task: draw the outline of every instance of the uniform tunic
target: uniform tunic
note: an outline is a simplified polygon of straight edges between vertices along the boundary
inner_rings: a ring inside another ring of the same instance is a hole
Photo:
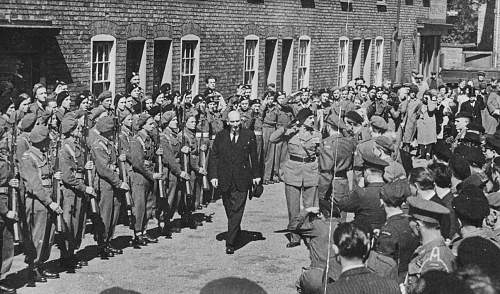
[[[262,128],[263,144],[264,169],[264,175],[263,180],[265,181],[270,180],[273,173],[273,167],[274,165],[276,145],[270,142],[270,136],[276,129],[277,122],[278,118],[278,110],[277,106],[270,106],[262,104],[261,108],[263,124]]]
[[[193,211],[201,202],[201,178],[198,173],[200,167],[199,160],[199,146],[193,131],[185,128],[183,132],[183,140],[184,146],[188,146],[190,148],[190,152],[188,158],[189,161],[188,166],[189,170],[188,173],[191,176],[190,181],[192,195],[190,196],[195,196],[194,203],[186,200],[186,207],[189,211]]]
[[[180,151],[181,147],[181,139],[178,133],[167,127],[160,138],[161,145],[164,150],[168,148],[172,153],[172,155],[177,163],[180,165],[182,154]],[[180,189],[178,176],[174,174],[174,168],[168,170],[167,183],[168,187],[167,190],[167,194],[168,202],[171,208],[169,212],[168,219],[172,218],[176,208],[179,205],[180,197],[176,197]]]
[[[10,270],[14,256],[14,238],[11,225],[5,221],[7,212],[14,209],[9,209],[9,193],[8,182],[15,176],[11,173],[8,150],[1,150],[0,153],[0,233],[1,239],[0,243],[2,246],[1,254],[2,254],[0,276],[1,279],[5,278],[5,274]]]

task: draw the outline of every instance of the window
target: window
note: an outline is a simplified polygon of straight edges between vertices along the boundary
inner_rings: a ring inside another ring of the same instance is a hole
[[[167,39],[158,39],[154,41],[153,81],[153,92],[158,93],[160,86],[165,83],[172,83],[172,41]]]
[[[181,56],[180,79],[180,89],[182,94],[187,90],[191,90],[193,95],[198,94],[199,74],[199,46],[200,40],[197,36],[191,35],[187,35],[181,39]]]
[[[277,43],[278,45],[277,39],[269,39],[265,41],[265,70],[266,84],[268,85],[273,83],[276,84],[277,78]]]
[[[394,70],[395,68],[393,80],[396,83],[401,83],[402,79],[402,64],[403,56],[402,58],[403,50],[403,40],[401,39],[397,39],[393,41],[394,43],[394,47],[393,51],[394,57]]]
[[[339,38],[339,46],[338,67],[338,86],[344,86],[348,83],[347,78],[348,80],[348,50],[349,42],[348,38],[344,37]]]
[[[413,5],[413,0],[405,0],[405,5]]]
[[[430,0],[423,0],[423,7],[430,7]]]
[[[315,8],[315,0],[301,0],[301,7],[304,8]]]
[[[340,0],[341,10],[345,12],[352,12],[353,10],[353,5],[352,0]]]
[[[353,40],[352,45],[351,63],[352,73],[352,79],[356,78],[361,77],[361,58],[362,60],[361,51],[361,40]]]
[[[299,40],[298,63],[298,89],[310,86],[309,85],[310,59],[310,39],[307,37],[301,37]]]
[[[127,86],[129,83],[129,81],[133,74],[134,73],[139,75],[140,81],[139,85],[145,92],[146,82],[146,42],[142,37],[137,39],[133,39],[127,40],[126,68],[126,76]]]
[[[109,35],[99,35],[92,37],[91,42],[92,59],[91,76],[91,90],[94,95],[97,96],[104,91],[108,90],[112,92],[114,97],[115,87],[115,71],[116,49],[116,42],[115,38]]]
[[[384,41],[382,37],[377,37],[375,41],[375,78],[374,76],[375,85],[379,86],[382,85],[383,73],[382,69],[383,65],[383,55],[384,51],[383,45],[384,47]]]
[[[293,78],[293,39],[283,39],[281,49],[281,81],[282,89],[288,94],[290,94],[292,90],[293,84],[292,80]]]
[[[365,39],[364,42],[363,64],[363,77],[365,81],[367,84],[371,84],[371,73],[372,53],[372,40],[370,39]]]
[[[378,13],[379,12],[386,12],[387,10],[387,4],[385,0],[378,0],[376,3]]]
[[[258,81],[258,69],[259,57],[258,48],[259,40],[257,36],[252,35],[245,38],[244,59],[244,83],[251,86],[252,93],[251,98],[253,99],[257,97]]]

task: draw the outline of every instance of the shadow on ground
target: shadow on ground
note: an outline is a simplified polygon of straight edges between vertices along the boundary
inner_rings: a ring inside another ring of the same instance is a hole
[[[237,243],[235,245],[235,250],[241,249],[242,248],[248,244],[255,241],[262,241],[267,239],[262,235],[262,233],[261,232],[249,231],[242,230],[238,235],[237,239]],[[216,235],[216,240],[221,241],[222,241],[226,239],[227,231],[223,232]]]

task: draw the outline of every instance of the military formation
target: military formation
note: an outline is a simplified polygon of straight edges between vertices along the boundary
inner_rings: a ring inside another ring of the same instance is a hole
[[[2,229],[2,278],[9,271],[14,253],[14,244],[21,243],[28,267],[28,287],[60,277],[45,265],[55,244],[61,249],[60,266],[71,273],[88,263],[78,252],[85,234],[92,234],[102,260],[124,253],[112,244],[117,224],[122,223],[128,226],[133,236],[130,245],[137,249],[181,231],[185,227],[196,228],[203,224],[193,213],[221,197],[210,173],[210,154],[216,135],[229,126],[227,117],[239,113],[237,124],[254,133],[258,156],[249,163],[259,169],[263,186],[283,182],[289,218],[287,248],[299,246],[304,242],[311,253],[311,265],[304,270],[297,282],[298,293],[347,292],[345,268],[350,256],[345,250],[335,251],[331,246],[342,249],[343,241],[335,239],[335,233],[363,232],[370,244],[359,258],[365,266],[384,280],[378,293],[393,293],[392,286],[405,293],[415,293],[421,276],[431,270],[455,272],[461,244],[467,238],[480,236],[499,246],[500,131],[487,134],[479,112],[491,107],[489,114],[494,121],[500,117],[500,107],[494,108],[500,88],[495,79],[491,85],[480,79],[478,83],[460,84],[451,89],[434,77],[423,83],[421,75],[415,74],[409,83],[394,85],[389,81],[378,87],[368,85],[359,77],[347,86],[315,91],[305,87],[294,93],[283,93],[270,84],[261,98],[251,99],[251,87],[241,84],[226,99],[216,89],[216,77],[208,76],[203,94],[173,92],[170,84],[163,84],[155,95],[145,94],[136,75],[131,78],[125,94],[103,91],[96,96],[87,91],[74,96],[62,81],[49,93],[44,84],[36,84],[28,94],[4,89],[0,101],[0,209]],[[147,230],[150,220],[156,220],[158,229],[156,235]],[[16,293],[2,283],[0,293]],[[255,196],[254,182],[248,196]],[[173,222],[175,213],[180,216],[180,222]]]

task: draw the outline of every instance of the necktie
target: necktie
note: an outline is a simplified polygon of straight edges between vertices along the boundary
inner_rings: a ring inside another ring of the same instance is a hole
[[[232,135],[232,139],[231,141],[234,145],[236,142],[236,132],[233,132]]]

